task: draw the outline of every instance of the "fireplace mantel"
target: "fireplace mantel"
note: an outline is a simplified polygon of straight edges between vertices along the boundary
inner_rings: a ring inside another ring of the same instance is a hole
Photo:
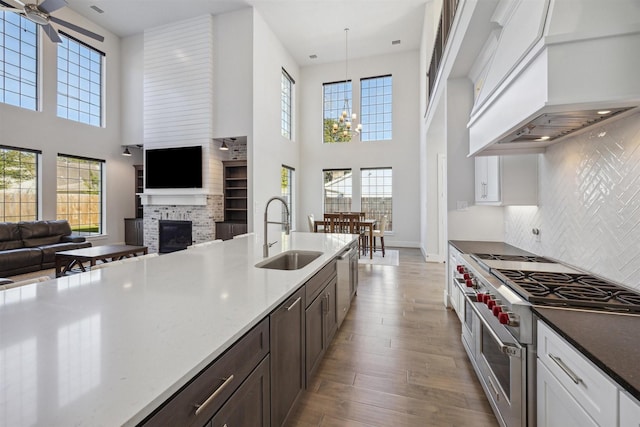
[[[207,205],[207,194],[156,194],[142,193],[140,196],[142,205],[146,206],[159,205],[184,205],[203,206]]]

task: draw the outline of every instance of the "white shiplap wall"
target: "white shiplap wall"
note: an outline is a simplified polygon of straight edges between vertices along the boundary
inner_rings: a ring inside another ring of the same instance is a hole
[[[212,134],[213,108],[213,20],[211,14],[144,31],[144,139],[145,147],[198,145],[209,142]]]
[[[554,258],[639,290],[640,252],[640,112],[626,118],[608,123],[549,147],[540,158],[539,197],[539,207],[508,207],[505,211],[505,241],[532,252]],[[530,231],[534,227],[541,229],[541,239],[537,241]]]

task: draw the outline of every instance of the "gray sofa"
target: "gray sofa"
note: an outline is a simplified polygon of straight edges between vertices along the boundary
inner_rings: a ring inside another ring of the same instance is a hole
[[[55,267],[55,252],[88,247],[92,245],[84,237],[72,235],[70,226],[66,220],[53,220],[51,221],[29,221],[14,223],[0,223],[0,277],[6,277]]]

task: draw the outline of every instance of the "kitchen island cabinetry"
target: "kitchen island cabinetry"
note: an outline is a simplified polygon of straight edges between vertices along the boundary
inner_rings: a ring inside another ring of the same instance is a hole
[[[270,386],[269,355],[262,360],[262,361],[228,401],[224,405],[213,418],[207,427],[241,426],[266,427],[270,426]]]
[[[226,406],[253,408],[254,413],[244,415],[252,419],[263,419],[266,413],[267,426],[269,411],[269,389],[261,386],[266,378],[268,385],[269,322],[266,318],[238,341],[226,352],[194,378],[189,384],[177,392],[149,418],[141,424],[145,427],[173,425],[188,426],[204,426],[220,410],[225,410],[223,414],[228,413]],[[251,402],[246,402],[250,395],[251,399],[257,396],[268,406],[260,405],[256,406]],[[267,373],[257,366],[263,364],[266,358]],[[256,375],[251,374],[256,369]],[[249,381],[245,387],[245,381]]]
[[[538,156],[534,154],[528,155],[488,156],[480,156],[475,158],[475,204],[490,205],[538,205]]]
[[[303,286],[270,315],[271,363],[271,388],[272,392],[271,401],[271,425],[278,426],[283,424],[287,418],[291,409],[304,389],[305,385],[305,361],[304,356],[305,344],[305,289]],[[252,424],[232,424],[236,425],[254,425]]]
[[[324,355],[337,329],[336,288],[337,281],[336,270],[336,262],[333,261],[316,274],[307,284],[306,288],[308,304],[306,308],[306,379],[308,384]]]

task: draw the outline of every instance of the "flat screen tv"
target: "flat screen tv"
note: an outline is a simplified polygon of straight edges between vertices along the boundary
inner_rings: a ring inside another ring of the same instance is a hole
[[[144,167],[145,175],[145,187],[149,189],[182,188],[202,188],[202,146],[189,146],[185,147],[150,149],[145,150],[145,163]]]

